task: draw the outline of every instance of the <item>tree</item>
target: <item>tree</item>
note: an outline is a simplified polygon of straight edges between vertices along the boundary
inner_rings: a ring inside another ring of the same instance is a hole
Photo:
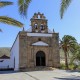
[[[68,52],[73,50],[76,43],[77,43],[75,38],[69,35],[64,35],[64,36],[61,41],[60,44],[61,47],[64,52],[65,59],[65,63],[66,69],[70,68],[68,66]]]
[[[10,5],[14,4],[13,3],[13,2],[4,1],[0,1],[0,8],[3,7]]]
[[[20,15],[24,16],[25,18],[27,14],[27,11],[28,7],[32,0],[18,0],[19,9]],[[61,0],[60,15],[61,19],[62,19],[65,11],[69,6],[72,1],[73,0]]]
[[[21,16],[26,17],[27,13],[27,10],[29,5],[32,0],[18,0],[19,9],[20,15],[23,15]]]
[[[80,61],[80,45],[78,44],[76,44],[75,48],[72,52],[72,55],[70,63],[72,64],[74,61],[75,60],[76,60]]]
[[[60,13],[61,19],[62,19],[65,11],[68,7],[72,1],[73,0],[61,0],[61,4]]]
[[[22,27],[23,27],[23,24],[20,22],[12,18],[5,16],[0,16],[0,22],[4,23],[15,26]],[[10,5],[14,4],[12,2],[4,1],[0,1],[0,8]],[[1,32],[1,28],[0,30]]]

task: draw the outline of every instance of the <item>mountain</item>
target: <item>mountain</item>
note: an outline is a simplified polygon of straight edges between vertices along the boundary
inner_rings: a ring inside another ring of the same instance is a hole
[[[10,56],[10,47],[0,47],[0,57],[4,55],[8,56],[9,58]]]
[[[0,57],[4,55],[8,56],[9,58],[10,56],[10,49],[12,48],[8,47],[0,47]],[[64,52],[61,48],[60,50],[60,58],[63,59],[64,59]],[[71,56],[71,52],[69,56],[70,58]]]

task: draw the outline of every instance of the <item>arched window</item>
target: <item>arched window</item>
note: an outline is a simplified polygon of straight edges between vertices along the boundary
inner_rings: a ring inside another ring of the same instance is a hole
[[[40,19],[40,15],[38,15],[38,19]]]
[[[43,24],[41,24],[41,28],[40,26],[41,30],[42,30],[46,29],[45,28]]]
[[[38,29],[38,25],[36,24],[34,24],[35,29]]]

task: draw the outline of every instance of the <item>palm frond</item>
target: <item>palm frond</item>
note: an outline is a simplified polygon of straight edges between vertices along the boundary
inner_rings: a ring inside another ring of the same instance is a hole
[[[8,5],[12,5],[13,3],[14,2],[4,1],[0,1],[0,8]]]
[[[18,0],[19,10],[20,15],[23,15],[21,16],[26,17],[27,13],[27,10],[29,5],[31,1],[32,0]]]
[[[23,27],[23,24],[20,22],[12,18],[5,16],[0,16],[0,22],[11,25],[21,27]]]
[[[65,11],[68,7],[70,4],[72,0],[61,0],[61,4],[60,13],[61,19],[62,19]]]

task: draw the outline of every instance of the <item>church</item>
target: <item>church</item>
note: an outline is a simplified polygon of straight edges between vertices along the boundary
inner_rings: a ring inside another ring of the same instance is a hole
[[[42,66],[49,67],[53,67],[57,68],[60,67],[60,61],[59,46],[59,33],[57,33],[53,31],[53,32],[49,30],[48,25],[48,21],[44,15],[45,14],[41,14],[39,11],[38,13],[34,13],[33,17],[30,19],[31,23],[31,27],[30,29],[26,31],[23,28],[23,31],[20,31],[17,36],[14,42],[10,52],[11,52],[10,55],[10,66],[12,69],[13,67],[15,71],[21,70],[29,68],[33,68]]]

